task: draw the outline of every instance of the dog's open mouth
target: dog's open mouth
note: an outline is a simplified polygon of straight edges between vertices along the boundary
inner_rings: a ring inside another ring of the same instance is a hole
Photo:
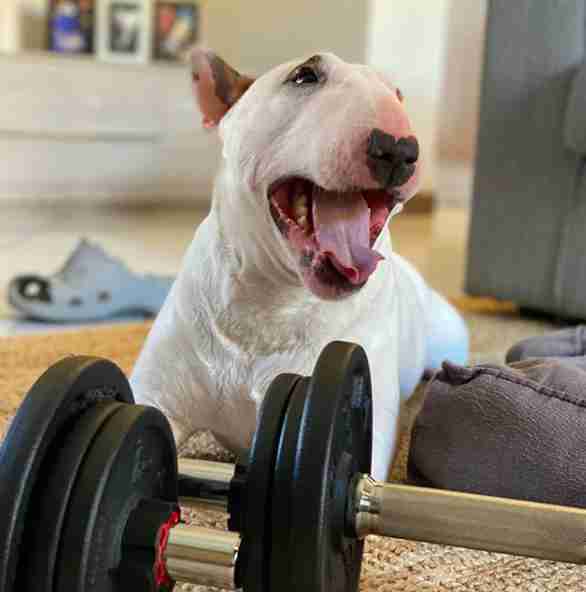
[[[380,234],[397,199],[385,190],[367,190],[355,189],[344,192],[327,191],[306,179],[294,177],[273,184],[269,190],[270,207],[273,218],[282,233],[300,255],[300,262],[305,274],[311,273],[319,283],[326,284],[337,289],[337,293],[354,291],[365,283],[383,257],[372,247]]]

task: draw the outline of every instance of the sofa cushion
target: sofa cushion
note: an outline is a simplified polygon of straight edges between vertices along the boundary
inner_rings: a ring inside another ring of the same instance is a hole
[[[565,125],[565,143],[566,147],[581,155],[586,155],[586,62],[577,71],[572,81],[566,110]]]

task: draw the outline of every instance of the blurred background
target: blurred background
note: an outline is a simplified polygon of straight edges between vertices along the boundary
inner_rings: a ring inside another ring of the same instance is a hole
[[[427,163],[421,194],[398,220],[393,234],[396,248],[419,266],[431,283],[449,295],[461,292],[465,245],[472,184],[486,11],[485,0],[422,0],[416,3],[399,0],[298,0],[292,2],[221,0],[0,0],[0,335],[39,327],[26,323],[6,304],[5,287],[13,276],[27,272],[50,274],[58,268],[81,237],[86,235],[137,272],[175,273],[196,227],[208,209],[211,188],[220,151],[216,136],[202,129],[191,95],[189,74],[183,61],[186,46],[202,41],[243,72],[258,74],[281,62],[319,50],[333,51],[345,60],[371,64],[391,75],[404,96]]]

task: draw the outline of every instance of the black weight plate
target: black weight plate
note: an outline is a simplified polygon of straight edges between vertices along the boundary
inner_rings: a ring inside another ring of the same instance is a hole
[[[162,413],[154,408],[134,405],[125,407],[111,417],[92,443],[80,470],[72,492],[61,535],[55,586],[57,591],[78,592],[107,592],[120,591],[125,587],[117,580],[116,571],[121,559],[122,540],[128,517],[142,499],[154,499],[177,504],[177,458],[175,444],[169,423]]]
[[[295,461],[290,475],[291,521],[295,528],[290,533],[288,549],[290,565],[295,567],[283,573],[279,590],[286,592],[302,590],[306,592],[355,592],[358,588],[363,549],[363,542],[353,537],[346,519],[348,501],[351,497],[351,481],[357,473],[370,473],[372,448],[372,400],[370,374],[366,354],[360,346],[341,342],[333,342],[324,349],[318,360],[309,385],[299,429]]]
[[[291,571],[291,563],[290,548],[292,541],[293,531],[296,527],[293,521],[292,504],[292,475],[294,468],[300,427],[310,380],[309,378],[303,378],[297,384],[290,398],[284,421],[282,426],[275,466],[270,508],[271,514],[272,545],[270,559],[270,590],[281,590],[284,580]]]
[[[290,374],[282,374],[275,378],[268,389],[260,409],[256,430],[250,452],[245,499],[245,511],[243,523],[241,551],[238,562],[238,585],[243,587],[247,592],[268,592],[271,542],[270,515],[268,510],[271,499],[274,467],[281,427],[290,397],[301,376]]]
[[[59,450],[55,450],[53,462],[47,464],[47,477],[38,482],[38,487],[42,487],[42,497],[31,501],[28,520],[35,525],[35,536],[26,538],[26,553],[21,560],[21,573],[16,582],[25,584],[23,589],[19,584],[19,589],[37,592],[53,592],[57,557],[63,524],[73,487],[82,463],[90,446],[99,432],[111,416],[123,408],[123,404],[110,401],[97,404],[83,413],[72,429],[62,440]]]
[[[25,528],[30,499],[43,494],[33,488],[39,474],[43,472],[43,459],[52,457],[52,448],[57,438],[69,430],[81,413],[96,402],[104,400],[114,400],[133,404],[133,398],[127,379],[119,368],[111,362],[97,358],[81,356],[66,358],[48,369],[31,388],[20,407],[0,448],[0,591],[13,592],[16,578],[23,535],[29,531]],[[29,530],[34,535],[34,523]]]

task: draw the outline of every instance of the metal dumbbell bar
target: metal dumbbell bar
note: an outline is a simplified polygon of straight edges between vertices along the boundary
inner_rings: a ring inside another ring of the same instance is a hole
[[[580,563],[586,562],[586,510],[377,482],[370,478],[372,411],[370,377],[365,353],[358,346],[335,342],[322,352],[312,376],[279,375],[266,394],[249,457],[236,465],[187,460],[177,462],[175,446],[167,420],[155,409],[133,405],[132,393],[121,371],[108,361],[89,358],[68,358],[48,370],[31,389],[13,422],[0,451],[0,592],[168,590],[178,581],[257,591],[305,589],[311,592],[357,590],[365,536],[375,534]],[[228,532],[181,525],[178,503],[219,508],[228,512]]]
[[[521,501],[390,483],[377,482],[367,475],[356,475],[353,491],[349,493],[349,527],[357,538],[375,535],[436,543],[581,564],[586,562],[586,511],[581,509]],[[236,467],[231,464],[192,460],[179,460],[179,470],[183,476],[203,485],[202,496],[180,497],[181,505],[205,508],[211,507],[228,511],[230,486]],[[225,532],[225,537],[216,541],[225,549],[222,564],[230,567],[222,577],[223,587],[233,588],[227,584],[232,576],[240,538]],[[211,483],[218,489],[225,491],[225,496],[207,494],[205,485]],[[201,544],[199,532],[194,534],[192,543],[196,548]]]

